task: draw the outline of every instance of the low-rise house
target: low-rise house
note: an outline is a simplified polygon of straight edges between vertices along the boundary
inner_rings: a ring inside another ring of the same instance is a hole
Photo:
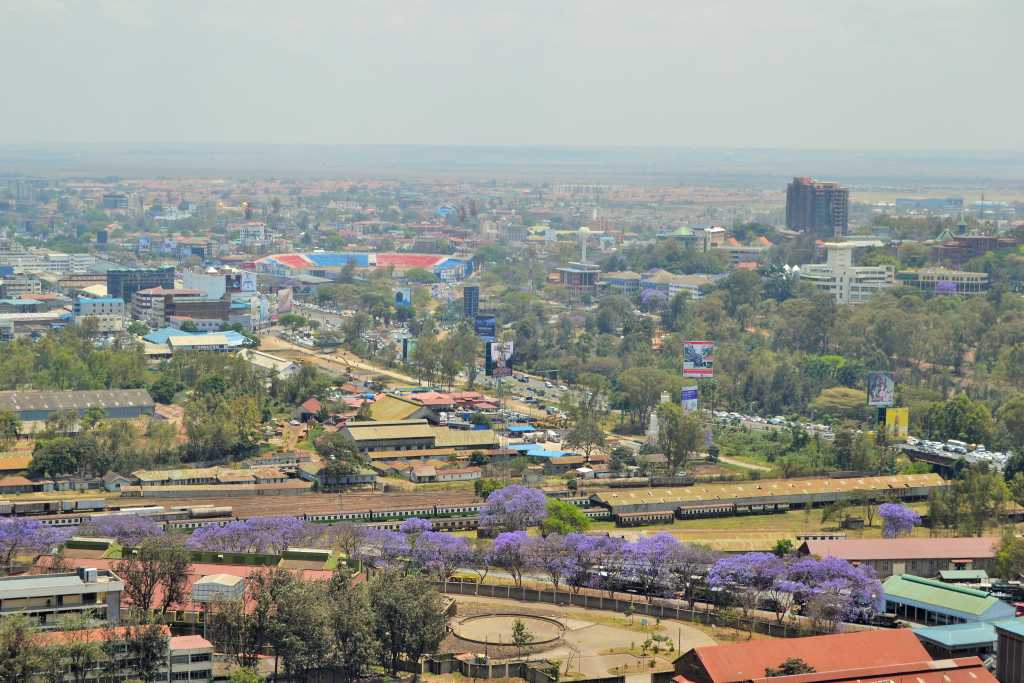
[[[134,482],[132,479],[114,472],[109,472],[102,477],[103,485],[104,489],[111,492],[119,492],[123,486],[131,486]]]
[[[995,555],[1000,540],[996,537],[964,537],[960,538],[924,538],[856,539],[807,541],[798,548],[798,553],[823,557],[837,557],[852,563],[871,566],[882,580],[893,575],[906,574],[928,577],[935,577],[945,570],[979,569],[994,570]]]
[[[244,359],[252,365],[273,375],[279,378],[285,379],[298,373],[300,369],[300,365],[294,361],[253,349],[244,349],[239,352],[239,357]]]
[[[34,489],[35,483],[23,476],[17,475],[9,475],[0,478],[0,494],[8,494],[31,493]]]
[[[327,464],[322,462],[306,462],[299,465],[297,469],[298,477],[305,481],[312,482],[321,487],[368,485],[375,485],[377,478],[377,473],[370,469],[361,469],[350,473],[328,477],[325,471]]]
[[[441,482],[464,481],[471,481],[481,478],[481,469],[478,467],[464,467],[462,468],[449,468],[438,470],[436,474],[436,481]]]

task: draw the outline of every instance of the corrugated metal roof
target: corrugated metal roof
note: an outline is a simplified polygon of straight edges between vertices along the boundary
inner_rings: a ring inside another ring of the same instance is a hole
[[[611,506],[725,500],[740,498],[763,498],[791,495],[808,495],[866,490],[880,491],[922,487],[937,487],[945,485],[940,476],[934,473],[913,475],[897,475],[874,477],[776,479],[717,484],[699,484],[687,487],[646,489],[600,492],[593,497],[600,502]]]
[[[471,447],[475,446],[486,447],[497,445],[498,441],[497,436],[494,431],[489,429],[481,430],[455,430],[444,427],[438,427],[433,429],[436,436],[435,445],[440,448],[447,447]]]
[[[886,599],[894,598],[912,601],[919,604],[928,605],[944,610],[979,616],[1003,602],[982,591],[915,576],[906,574],[892,576],[882,584]]]
[[[0,391],[0,411],[10,411],[14,412],[48,410],[54,411],[63,410],[83,410],[95,406],[104,408],[139,407],[153,407],[153,400],[145,389],[112,389],[108,390],[29,391]]]
[[[972,559],[993,558],[1000,539],[993,537],[936,538],[856,539],[806,541],[808,553],[822,557],[830,556],[855,561],[921,559],[956,559],[963,558]]]
[[[713,683],[736,683],[764,677],[766,667],[776,667],[784,660],[791,657],[801,658],[819,672],[931,660],[930,656],[913,633],[906,629],[880,631],[868,631],[780,640],[774,639],[754,640],[743,643],[696,647],[695,651]]]
[[[953,625],[917,628],[911,629],[919,638],[950,648],[956,648],[974,646],[982,646],[990,644],[996,640],[995,630],[992,624],[981,622],[973,622]]]

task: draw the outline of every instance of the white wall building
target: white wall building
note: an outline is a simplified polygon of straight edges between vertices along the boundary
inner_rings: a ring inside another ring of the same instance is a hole
[[[853,250],[861,247],[882,246],[880,241],[853,241],[844,242],[826,243],[827,259],[825,264],[809,264],[801,266],[800,273],[801,279],[830,294],[838,304],[863,303],[878,291],[894,286],[895,281],[895,270],[891,265],[879,266],[853,266]]]

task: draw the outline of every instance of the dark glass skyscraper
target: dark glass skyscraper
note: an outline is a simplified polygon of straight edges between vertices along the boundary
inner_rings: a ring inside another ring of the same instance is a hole
[[[807,177],[795,177],[787,188],[786,217],[786,225],[789,229],[801,232],[810,233],[822,238],[834,238],[844,236],[848,231],[848,212],[849,190],[834,182],[820,182]]]
[[[474,320],[478,313],[479,309],[479,286],[466,286],[463,288],[464,300],[464,317],[470,320]]]

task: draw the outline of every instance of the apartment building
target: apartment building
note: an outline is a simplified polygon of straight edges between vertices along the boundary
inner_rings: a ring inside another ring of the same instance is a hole
[[[53,631],[43,634],[39,640],[44,647],[56,647],[72,643],[97,642],[104,646],[102,656],[92,662],[77,661],[72,671],[72,661],[60,661],[58,671],[63,674],[61,680],[76,683],[91,683],[103,680],[113,680],[109,677],[112,673],[117,675],[116,680],[133,680],[138,672],[134,667],[133,656],[125,639],[130,636],[125,628],[106,629],[97,628],[73,631]],[[193,683],[208,683],[213,680],[213,666],[214,646],[208,641],[199,635],[172,636],[168,626],[161,626],[167,649],[167,659],[160,671],[158,681],[189,681]],[[38,681],[54,679],[48,675],[45,679],[41,677]]]
[[[953,294],[965,296],[972,296],[985,293],[989,290],[990,284],[989,274],[982,272],[961,271],[945,268],[925,268],[918,270],[899,271],[895,276],[897,283],[914,288],[926,293],[939,295],[946,294]]]
[[[115,623],[120,621],[121,594],[124,588],[123,580],[111,571],[86,568],[80,568],[76,572],[44,575],[25,575],[0,578],[0,616],[23,614],[36,621],[41,628],[55,628],[66,615],[87,615],[94,619],[106,620]]]
[[[80,324],[88,320],[96,321],[98,332],[116,332],[122,330],[126,311],[125,303],[122,299],[115,297],[107,297],[93,298],[79,297],[74,304],[74,314],[76,323]]]

